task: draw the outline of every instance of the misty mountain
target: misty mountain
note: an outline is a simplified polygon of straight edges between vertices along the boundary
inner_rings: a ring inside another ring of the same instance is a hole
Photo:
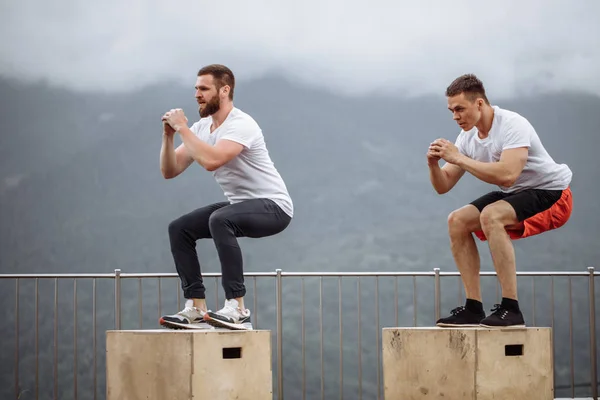
[[[209,202],[222,201],[223,195],[210,174],[194,164],[176,180],[164,180],[160,174],[161,116],[167,109],[182,107],[191,123],[197,119],[192,77],[188,88],[164,83],[126,94],[76,93],[46,85],[0,80],[2,133],[0,140],[0,273],[82,272],[107,273],[119,268],[126,272],[175,272],[167,241],[167,225],[173,218]],[[428,144],[440,136],[454,141],[459,131],[446,108],[445,98],[391,98],[372,94],[352,98],[300,87],[277,77],[237,84],[235,105],[254,117],[262,128],[271,156],[287,185],[295,205],[295,217],[287,230],[276,236],[259,240],[240,238],[247,271],[392,271],[455,270],[449,247],[446,222],[448,213],[494,187],[467,175],[445,196],[436,195],[429,182],[425,154]],[[492,103],[521,113],[531,121],[555,161],[568,164],[573,171],[573,213],[570,221],[557,231],[515,242],[518,270],[584,270],[600,260],[596,229],[600,224],[598,177],[600,163],[595,150],[600,147],[600,98],[574,93],[566,93],[497,101],[489,93]],[[292,390],[298,374],[299,287],[295,281],[285,292],[285,343],[290,355],[286,355],[286,390]],[[14,339],[14,284],[0,280],[0,301],[8,316],[2,331],[3,373],[11,370]],[[576,314],[575,340],[579,382],[588,379],[587,313]],[[266,329],[274,329],[274,286],[260,284],[260,325]],[[215,249],[209,240],[197,243],[203,272],[220,272]],[[560,379],[568,379],[568,330],[557,328],[559,350],[557,372]],[[412,324],[411,286],[401,283],[399,324]],[[378,327],[370,326],[362,341],[366,354],[363,368],[370,370],[376,356],[373,344]],[[378,292],[386,325],[393,306],[393,287],[383,282]],[[547,286],[537,289],[539,323],[550,323]],[[66,295],[60,299],[64,312],[64,347],[72,336],[69,319],[72,296]],[[444,285],[444,314],[457,302],[457,281]],[[585,280],[573,291],[574,310],[587,310]],[[324,313],[337,321],[336,293],[325,293]],[[527,322],[532,321],[529,302],[532,298],[530,281],[520,287]],[[162,312],[175,312],[177,283],[172,281],[169,290]],[[135,319],[136,285],[124,299],[125,315]],[[318,306],[318,282],[307,280],[308,308]],[[432,298],[430,288],[419,291],[420,312],[430,312]],[[557,312],[566,311],[567,292],[563,284],[556,292]],[[111,299],[104,301],[101,326],[111,329]],[[493,270],[486,243],[479,243],[483,270]],[[31,352],[31,330],[24,327],[21,357]],[[351,344],[356,338],[354,316],[348,320],[344,340]],[[486,282],[486,309],[492,306],[494,282]],[[364,288],[363,296],[373,311],[373,285]],[[343,288],[344,299],[352,299],[356,292],[350,282]],[[144,314],[144,326],[156,327],[156,314]],[[40,329],[51,339],[52,320],[46,318]],[[23,290],[23,310],[31,311],[30,292]],[[1,384],[11,389],[12,375],[2,373]],[[144,291],[144,301],[157,301],[149,291]],[[335,325],[325,325],[325,331],[335,337]],[[306,337],[317,348],[315,330]],[[345,356],[348,370],[353,372],[352,356]],[[418,325],[433,324],[430,313]],[[325,362],[337,369],[335,354]],[[208,299],[215,295],[216,286],[208,286]],[[366,394],[375,390],[371,383],[363,385]],[[90,291],[82,290],[82,298],[89,299]],[[110,297],[110,284],[101,292]],[[49,285],[43,295],[53,295]],[[362,316],[370,321],[373,313]]]
[[[137,271],[162,271],[173,267],[165,240],[167,222],[186,211],[224,197],[209,173],[194,165],[176,180],[163,180],[158,168],[162,112],[181,106],[191,122],[198,118],[192,88],[152,87],[129,95],[77,94],[37,85],[27,86],[4,81],[1,85],[5,105],[1,111],[6,133],[1,138],[1,214],[2,219],[1,264],[3,272],[53,272],[80,271],[107,272],[127,264]],[[296,206],[296,217],[288,230],[277,237],[251,243],[248,253],[263,246],[285,247],[286,259],[273,259],[265,254],[247,269],[258,270],[285,265],[286,270],[304,270],[326,260],[322,269],[354,270],[364,269],[359,254],[366,255],[359,245],[372,235],[385,242],[383,253],[398,252],[397,259],[377,266],[382,270],[396,269],[408,259],[419,258],[418,266],[408,263],[411,270],[434,264],[452,268],[449,251],[435,252],[435,259],[430,251],[446,240],[446,214],[492,187],[466,175],[451,193],[440,197],[430,188],[424,154],[429,142],[438,137],[454,139],[459,131],[445,109],[444,98],[407,100],[386,98],[337,98],[325,92],[309,91],[276,79],[248,83],[237,88],[236,105],[254,116],[263,129],[272,158],[287,184]],[[600,99],[573,95],[533,98],[496,104],[519,111],[533,123],[553,158],[568,164],[573,170],[574,211],[570,222],[558,232],[550,232],[542,238],[516,242],[517,250],[532,253],[520,258],[520,268],[565,269],[562,260],[579,269],[597,262],[594,233],[600,219],[596,185],[599,162],[593,151],[600,140],[596,132],[600,119],[596,112]],[[134,250],[142,256],[134,262],[124,262],[123,256]],[[342,252],[352,257],[352,263],[333,262]],[[342,242],[360,252],[351,254],[338,251]],[[199,243],[202,252],[211,250],[211,243]],[[540,251],[540,246],[557,250],[556,254]],[[416,237],[429,230],[429,241]],[[306,248],[300,238],[312,241]],[[312,245],[328,247],[318,252]],[[415,246],[402,245],[414,239]],[[103,250],[110,245],[110,255]]]

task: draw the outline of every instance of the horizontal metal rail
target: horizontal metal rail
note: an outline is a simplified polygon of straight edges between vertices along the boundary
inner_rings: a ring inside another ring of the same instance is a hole
[[[292,271],[250,272],[243,274],[249,281],[247,298],[253,305],[253,323],[258,329],[260,308],[260,328],[274,331],[276,339],[274,365],[277,399],[283,399],[287,388],[301,388],[302,398],[344,398],[344,394],[355,393],[360,397],[383,399],[381,328],[388,326],[430,326],[442,313],[441,305],[453,300],[464,301],[460,274],[456,271],[442,271],[435,267],[432,271],[404,272],[296,272]],[[67,380],[72,386],[72,398],[87,397],[85,390],[92,390],[94,400],[104,398],[104,390],[99,388],[104,378],[102,341],[98,341],[97,330],[154,327],[164,307],[181,308],[181,291],[177,273],[127,273],[117,269],[112,273],[81,273],[0,274],[0,284],[8,280],[14,281],[14,349],[14,389],[9,382],[2,382],[13,398],[37,398],[43,393],[53,392],[53,399],[63,398]],[[531,278],[531,283],[524,302],[534,327],[540,319],[553,328],[567,330],[568,355],[554,354],[555,360],[563,366],[562,380],[569,379],[555,386],[572,397],[586,388],[594,399],[598,397],[595,279],[600,273],[591,267],[584,271],[518,271],[519,288],[525,279]],[[586,290],[589,328],[589,382],[582,381],[581,364],[576,365],[575,342],[584,333],[574,326],[574,308],[579,316],[583,315],[581,296],[575,305],[574,295]],[[92,337],[84,335],[87,316],[78,306],[90,297]],[[205,281],[214,280],[215,302],[219,303],[221,273],[203,273]],[[448,281],[457,281],[457,297],[448,298]],[[66,375],[60,367],[70,357],[72,372]],[[51,374],[40,364],[48,357],[52,358]],[[555,301],[558,284],[565,284],[560,302]],[[112,288],[99,288],[101,281],[113,280]],[[481,272],[482,278],[495,277],[495,271]],[[112,309],[106,307],[107,290],[114,296],[109,302]],[[297,325],[300,331],[291,336],[287,330]],[[20,314],[33,303],[31,316]],[[561,307],[566,311],[557,314],[566,317],[557,321],[555,315]],[[499,301],[500,291],[496,280],[495,300]],[[283,349],[299,349],[296,357]],[[156,302],[154,312],[147,308],[148,302]],[[70,317],[61,309],[73,306]],[[70,288],[58,287],[65,281],[71,281]],[[429,282],[424,288],[418,284],[421,278]],[[44,287],[46,279],[53,282],[53,288]],[[67,324],[59,322],[60,318],[70,318]],[[575,289],[574,285],[582,282],[586,285]],[[47,319],[53,311],[52,325]],[[83,374],[91,370],[90,380]],[[166,281],[174,281],[173,286],[166,286]],[[548,287],[541,285],[549,277]],[[554,342],[555,348],[566,344]],[[50,356],[44,349],[52,347]],[[30,322],[33,329],[23,327]],[[91,287],[87,287],[86,280],[91,280]],[[550,310],[539,310],[547,305]],[[136,310],[130,305],[137,302]],[[29,333],[33,344],[30,348]]]

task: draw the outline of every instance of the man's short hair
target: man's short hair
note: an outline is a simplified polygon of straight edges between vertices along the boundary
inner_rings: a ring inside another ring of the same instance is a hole
[[[235,78],[233,72],[227,67],[223,65],[219,64],[213,64],[202,67],[198,72],[198,76],[210,74],[214,78],[217,90],[226,85],[230,87],[229,97],[232,101],[234,94]]]
[[[486,103],[489,104],[483,83],[473,74],[464,74],[455,79],[446,89],[446,97],[452,97],[464,93],[467,98],[472,101],[479,97],[483,98]]]

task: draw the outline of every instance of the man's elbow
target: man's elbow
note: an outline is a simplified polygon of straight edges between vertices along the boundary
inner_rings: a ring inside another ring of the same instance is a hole
[[[203,163],[202,165],[207,171],[212,172],[216,170],[222,166],[223,164],[224,163],[214,160],[212,161],[208,161]]]
[[[434,190],[435,190],[437,194],[442,195],[448,192],[449,190],[449,188],[445,187],[439,187],[435,185],[432,185]]]
[[[500,182],[500,185],[504,187],[512,187],[516,182],[519,176],[518,174],[505,174],[502,178]]]
[[[230,157],[226,155],[219,155],[221,156],[216,156],[213,158],[208,158],[204,159],[200,162],[199,160],[199,162],[202,167],[208,171],[212,172],[218,169],[222,166],[228,163],[233,157]]]
[[[163,168],[160,168],[161,173],[164,179],[171,179],[175,177],[175,175],[171,172]]]
[[[164,171],[162,172],[163,178],[167,180],[172,179],[176,177],[176,175],[172,173],[168,173]]]
[[[438,195],[443,195],[449,192],[450,190],[450,188],[446,187],[442,188],[435,188],[436,191]]]

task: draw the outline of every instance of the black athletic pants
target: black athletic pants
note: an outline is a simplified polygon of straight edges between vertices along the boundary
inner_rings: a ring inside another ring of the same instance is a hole
[[[209,205],[195,210],[178,218],[170,223],[168,228],[171,250],[184,293],[184,298],[205,298],[205,289],[202,278],[200,265],[196,250],[196,243],[198,239],[212,238],[216,246],[221,265],[222,277],[222,284],[227,299],[242,297],[246,294],[244,283],[242,254],[236,237],[246,237],[257,238],[274,235],[284,230],[289,224],[291,219],[276,203],[268,199],[253,199],[233,204],[223,202]]]

